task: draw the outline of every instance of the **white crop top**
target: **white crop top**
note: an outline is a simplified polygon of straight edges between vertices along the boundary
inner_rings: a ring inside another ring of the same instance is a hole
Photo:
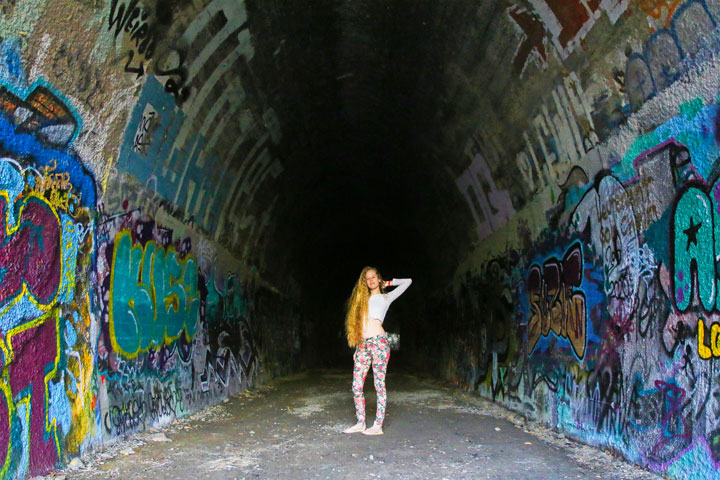
[[[409,287],[413,280],[409,278],[407,279],[392,279],[389,286],[396,287],[388,293],[371,295],[369,300],[368,311],[368,317],[380,320],[381,324],[383,322],[388,309],[391,303],[396,299]]]

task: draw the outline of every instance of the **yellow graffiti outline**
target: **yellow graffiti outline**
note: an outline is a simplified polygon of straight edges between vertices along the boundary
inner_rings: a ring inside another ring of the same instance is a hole
[[[0,478],[5,478],[10,464],[10,453],[12,449],[12,419],[15,414],[15,406],[12,397],[12,393],[10,388],[9,373],[8,369],[4,367],[2,374],[2,378],[0,381],[0,389],[4,395],[8,408],[8,416],[7,420],[8,426],[8,445],[5,460],[0,471]]]
[[[93,373],[91,352],[86,344],[80,342],[81,336],[80,332],[89,325],[90,321],[88,317],[90,298],[88,293],[84,292],[83,296],[78,296],[79,304],[77,308],[80,312],[77,323],[73,320],[69,320],[79,334],[74,350],[79,353],[78,368],[82,375],[78,374],[77,379],[77,394],[68,393],[67,381],[64,389],[70,401],[71,411],[71,420],[72,428],[63,439],[64,445],[63,451],[78,452],[82,443],[94,429],[94,410],[91,409],[93,393],[90,383]],[[66,369],[72,369],[71,362],[76,357],[68,355]]]
[[[18,334],[33,328],[42,323],[52,316],[54,317],[56,330],[56,354],[52,370],[46,374],[43,381],[45,410],[44,427],[45,433],[49,433],[53,436],[58,457],[61,455],[60,444],[57,434],[56,418],[48,421],[50,415],[48,382],[56,375],[60,358],[60,349],[59,310],[53,310],[31,321],[10,330],[6,338],[7,344],[9,346],[11,358],[15,358],[12,349],[12,338]],[[30,403],[33,394],[32,390],[29,394],[18,401],[18,404],[27,403],[26,414],[26,423],[28,427],[28,448],[30,448],[31,441],[30,437],[31,423],[30,412],[31,408]],[[7,365],[2,375],[5,376],[8,371]],[[7,467],[6,465],[0,475],[2,475]],[[13,414],[17,408],[13,405]],[[11,390],[9,395],[13,396]],[[9,384],[9,375],[7,378]],[[8,384],[6,388],[10,389]]]
[[[103,179],[102,185],[104,194],[106,191],[107,193],[107,183],[112,169],[112,165],[114,161],[114,158],[111,154],[106,162],[105,169],[105,173]]]
[[[41,311],[46,311],[56,304],[61,292],[62,280],[64,277],[66,268],[62,254],[63,250],[62,239],[62,224],[57,213],[51,204],[44,198],[34,194],[31,194],[26,197],[23,197],[23,201],[18,211],[17,219],[21,218],[28,200],[35,198],[42,201],[48,206],[55,217],[60,228],[60,234],[59,245],[61,250],[60,254],[61,262],[60,283],[53,299],[48,304],[43,304],[34,299],[32,295],[28,295],[27,282],[23,279],[21,292],[11,301],[0,310],[0,317],[5,315],[11,308],[27,295],[32,304]],[[6,202],[5,223],[5,238],[17,232],[20,227],[20,221],[16,222],[15,226],[9,228],[9,211],[13,208],[9,198],[8,191],[0,191],[0,197],[5,198]],[[0,348],[8,359],[8,350],[6,346],[7,337],[4,342],[0,342]]]
[[[110,277],[110,288],[108,306],[108,317],[110,332],[110,341],[114,350],[121,353],[128,359],[135,359],[140,353],[147,352],[152,347],[160,347],[152,340],[146,349],[139,346],[134,352],[129,352],[121,348],[116,339],[116,333],[113,314],[114,308],[114,297],[112,289],[114,285],[114,276],[116,269],[116,259],[119,240],[122,236],[129,236],[131,244],[130,259],[136,248],[142,251],[141,270],[145,263],[145,256],[149,245],[154,244],[153,257],[159,249],[155,241],[148,241],[144,247],[139,244],[133,244],[130,229],[123,229],[117,233],[114,240],[112,261]],[[150,275],[151,285],[147,286],[142,283],[143,272],[138,271],[139,275],[137,286],[142,287],[149,291],[155,307],[152,321],[156,323],[158,303],[156,296],[155,286],[153,281],[155,276],[153,258],[150,262]],[[197,267],[197,261],[195,255],[187,254],[183,260],[179,260],[175,247],[171,245],[166,248],[160,247],[161,250],[165,250],[165,259],[171,251],[176,254],[179,263],[182,267],[180,279],[173,282],[174,277],[170,274],[170,285],[181,283],[184,278],[187,263],[191,258]],[[166,327],[163,337],[163,345],[168,345],[178,339],[180,335],[168,337]],[[186,306],[187,299],[194,300],[199,294],[199,288],[196,294],[186,296]],[[186,340],[190,341],[186,323],[185,334]],[[134,302],[131,298],[129,307],[134,308]]]

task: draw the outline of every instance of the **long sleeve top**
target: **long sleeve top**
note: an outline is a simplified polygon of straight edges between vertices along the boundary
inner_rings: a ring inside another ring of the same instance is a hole
[[[388,293],[371,295],[369,300],[368,311],[368,317],[380,320],[381,324],[383,321],[391,303],[403,293],[405,292],[412,282],[412,279],[408,278],[409,279],[392,279],[388,286],[396,287]]]

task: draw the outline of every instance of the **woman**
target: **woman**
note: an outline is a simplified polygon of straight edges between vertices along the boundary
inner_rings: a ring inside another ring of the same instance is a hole
[[[385,412],[386,401],[385,376],[390,354],[389,343],[382,325],[386,313],[391,303],[401,295],[412,283],[412,279],[395,279],[385,282],[374,267],[365,267],[358,280],[347,303],[346,333],[349,346],[356,347],[354,355],[354,368],[352,388],[358,423],[346,429],[344,433],[362,432],[367,435],[381,435]],[[374,383],[377,394],[377,402],[376,419],[372,427],[366,429],[365,418],[365,401],[363,393],[364,382],[371,363],[373,367]],[[398,287],[389,293],[385,293],[385,287]]]

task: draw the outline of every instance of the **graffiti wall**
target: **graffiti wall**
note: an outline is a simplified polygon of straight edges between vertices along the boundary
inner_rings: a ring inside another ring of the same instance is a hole
[[[24,76],[16,42],[6,40],[2,45],[6,62],[0,94],[0,207],[3,225],[0,258],[2,264],[0,326],[2,369],[0,411],[0,470],[2,476],[21,478],[51,469],[67,454],[77,453],[91,433],[94,416],[95,393],[91,387],[95,377],[95,345],[91,342],[95,320],[93,290],[90,282],[94,269],[96,184],[84,161],[72,146],[80,128],[80,120],[71,105],[52,86],[38,82],[29,84]]]
[[[299,347],[297,337],[298,316],[292,297],[264,278],[262,239],[272,219],[274,200],[267,187],[283,170],[274,148],[282,136],[274,111],[249,65],[254,54],[244,2],[216,0],[202,2],[122,1],[97,2],[17,0],[0,7],[0,255],[0,478],[23,478],[43,474],[104,443],[167,422],[257,384],[265,377],[291,369]]]
[[[501,141],[484,126],[477,127],[464,150],[471,167],[457,180],[462,193],[468,189],[461,181],[469,172],[484,197],[478,203],[489,208],[469,210],[479,243],[458,271],[452,294],[437,298],[432,308],[446,311],[451,339],[442,348],[444,373],[456,382],[586,443],[610,449],[643,466],[673,478],[720,478],[720,384],[717,373],[720,350],[720,163],[718,49],[715,27],[720,19],[717,2],[595,2],[592,7],[580,2],[532,2],[529,7],[516,5],[508,7],[509,21],[525,33],[507,73],[531,86],[552,77],[553,90],[536,101],[526,126],[516,130],[518,151],[493,149]],[[646,27],[632,29],[631,46],[590,48],[582,38],[609,36],[640,18]],[[511,189],[507,173],[496,167],[514,159],[521,187]],[[556,72],[554,65],[582,65],[576,72]]]

